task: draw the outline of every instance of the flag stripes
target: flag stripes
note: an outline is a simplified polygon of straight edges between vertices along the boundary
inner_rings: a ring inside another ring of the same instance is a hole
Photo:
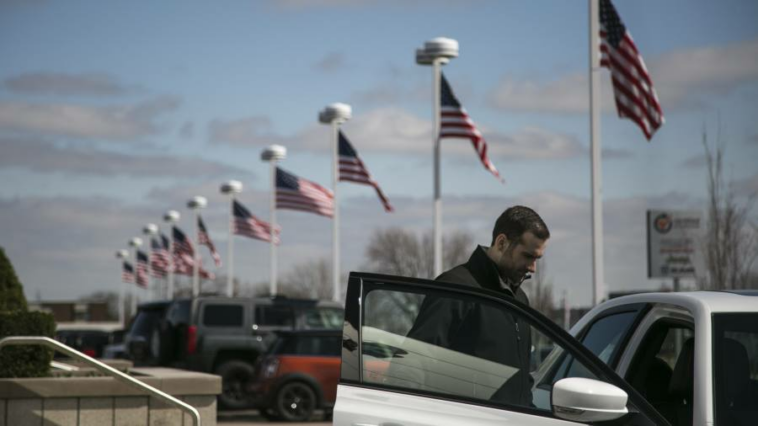
[[[233,230],[234,234],[245,236],[251,238],[271,242],[271,224],[260,219],[255,216],[244,206],[235,199],[233,202],[233,216],[234,214]],[[275,245],[280,243],[279,235],[281,228],[277,226],[275,230]]]
[[[610,0],[600,0],[600,48],[601,56],[600,65],[610,70],[617,110],[619,117],[630,119],[640,127],[646,138],[650,140],[655,132],[665,121],[657,95],[643,59],[639,53],[630,33],[621,20]]]
[[[445,74],[441,74],[441,90],[440,131],[439,138],[464,138],[470,140],[480,160],[486,169],[503,182],[503,180],[495,166],[489,159],[487,153],[487,144],[482,135],[454,94],[444,75]]]
[[[339,168],[339,181],[348,181],[360,184],[365,184],[374,187],[374,188],[384,207],[385,211],[392,212],[393,208],[376,181],[372,179],[366,167],[354,148],[349,141],[340,130],[338,134]]]
[[[160,237],[160,242],[156,237],[151,238],[151,254],[150,258],[151,272],[152,276],[161,278],[166,276],[170,269],[169,240],[165,235],[161,234]]]
[[[334,213],[333,192],[315,183],[296,176],[278,167],[276,169],[276,204],[277,209],[287,209],[296,210],[318,214],[323,216],[332,217]]]
[[[122,267],[122,281],[126,283],[133,283],[135,278],[134,271],[134,269],[130,262],[126,261],[124,261]]]
[[[140,250],[137,250],[136,257],[137,257],[136,280],[137,285],[143,288],[148,288],[148,255],[144,252]]]

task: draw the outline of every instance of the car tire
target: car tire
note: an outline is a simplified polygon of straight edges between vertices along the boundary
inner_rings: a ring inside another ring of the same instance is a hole
[[[222,392],[218,397],[219,404],[224,408],[231,409],[240,409],[249,408],[252,404],[253,400],[252,396],[248,390],[254,379],[254,369],[252,365],[246,362],[238,360],[230,360],[222,363],[215,370],[215,374],[221,376],[222,380]]]
[[[292,381],[281,386],[277,392],[275,403],[275,409],[280,416],[282,420],[291,422],[300,421],[308,421],[312,416],[317,404],[317,399],[316,394],[312,387],[305,383],[300,381]]]

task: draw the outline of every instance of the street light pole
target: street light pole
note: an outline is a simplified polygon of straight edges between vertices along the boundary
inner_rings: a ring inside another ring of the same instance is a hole
[[[434,192],[433,211],[433,241],[434,263],[434,277],[439,276],[442,272],[443,267],[442,232],[442,210],[440,164],[441,159],[440,132],[440,80],[441,66],[447,64],[449,60],[458,56],[459,46],[457,41],[449,38],[438,37],[426,42],[423,48],[416,50],[416,62],[420,65],[431,65],[433,76],[432,80],[433,88],[433,124],[432,131],[433,153],[434,182],[433,187]]]
[[[193,211],[194,234],[195,238],[194,259],[193,277],[192,298],[198,298],[200,290],[199,277],[200,258],[199,249],[199,231],[198,220],[199,210],[207,206],[207,200],[201,196],[196,196],[187,202],[187,207]]]
[[[234,260],[234,254],[233,250],[234,246],[234,203],[236,194],[240,193],[242,189],[242,183],[234,179],[223,184],[219,190],[224,194],[229,195],[230,199],[230,208],[229,227],[228,240],[227,263],[227,286],[226,293],[228,297],[233,297],[233,276],[234,270],[233,266]]]
[[[349,105],[341,103],[336,103],[326,106],[319,114],[319,121],[323,124],[330,124],[332,132],[332,170],[333,210],[333,269],[332,273],[333,289],[333,300],[339,302],[341,298],[340,283],[340,263],[339,240],[339,206],[338,197],[339,165],[339,126],[348,120],[352,117],[352,110]]]
[[[125,299],[125,290],[126,284],[122,278],[119,292],[118,307],[119,323],[123,327],[125,327],[125,305],[124,307]],[[129,252],[124,249],[120,249],[115,254],[117,259],[122,260],[120,265],[123,275],[123,262],[129,258]]]
[[[169,225],[169,259],[166,295],[167,300],[174,300],[174,272],[175,266],[173,228],[174,224],[180,220],[180,213],[174,210],[170,210],[165,213],[163,218]]]
[[[262,151],[260,160],[269,162],[270,166],[270,182],[271,186],[270,197],[270,214],[269,218],[271,228],[270,231],[270,295],[275,296],[277,292],[277,247],[275,243],[277,222],[276,211],[276,166],[278,162],[286,158],[287,151],[285,147],[278,145],[271,145]]]

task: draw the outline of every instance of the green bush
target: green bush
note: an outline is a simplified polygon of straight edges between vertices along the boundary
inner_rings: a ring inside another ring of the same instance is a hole
[[[0,348],[0,378],[25,377],[41,377],[49,375],[50,364],[53,356],[53,351],[42,346],[36,345],[8,346]],[[0,339],[10,336],[39,336],[54,337],[56,325],[53,317],[50,313],[14,311],[16,312],[0,312]]]
[[[0,312],[9,311],[27,311],[27,302],[23,292],[22,286],[9,259],[7,257],[2,247],[0,247]]]

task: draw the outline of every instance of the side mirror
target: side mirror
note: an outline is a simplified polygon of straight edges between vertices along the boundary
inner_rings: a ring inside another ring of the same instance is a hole
[[[552,392],[552,409],[557,418],[579,422],[594,422],[614,420],[626,415],[628,411],[626,407],[628,396],[626,392],[613,385],[596,380],[583,378],[565,378],[555,383]]]

